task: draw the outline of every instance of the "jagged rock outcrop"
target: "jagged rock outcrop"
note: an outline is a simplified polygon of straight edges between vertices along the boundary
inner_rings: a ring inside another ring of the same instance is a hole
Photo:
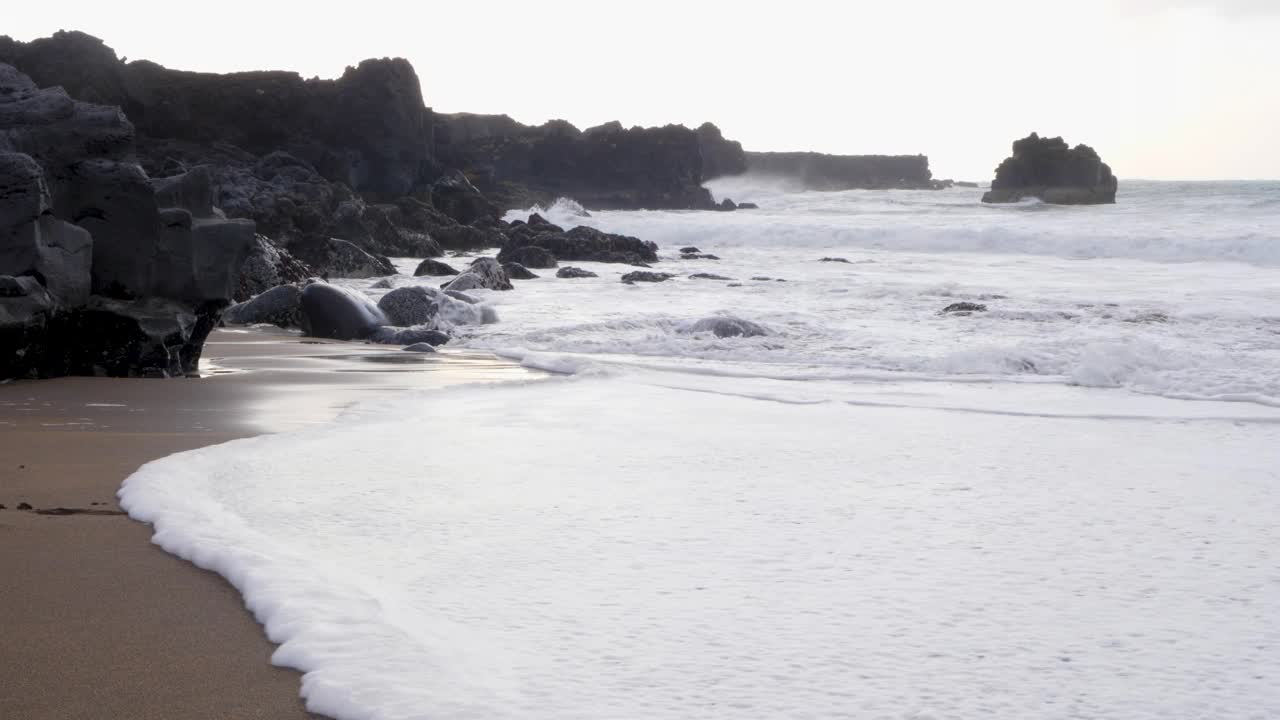
[[[1115,202],[1118,182],[1111,169],[1091,147],[1081,144],[1072,148],[1061,138],[1042,138],[1034,133],[1013,143],[1011,156],[1005,159],[996,170],[996,176],[989,191],[983,195],[982,201],[988,203],[1007,203],[1033,197],[1052,204],[1109,204]]]
[[[696,131],[700,151],[702,158],[702,177],[706,180],[727,176],[741,175],[748,170],[746,155],[740,142],[727,140],[717,126],[709,122],[700,126]]]
[[[324,278],[365,278],[392,275],[396,273],[395,267],[388,258],[371,255],[350,242],[335,238],[321,238],[317,240],[296,243],[292,246],[297,257],[321,274]]]
[[[711,194],[701,186],[704,176],[697,132],[676,124],[657,128],[624,128],[617,121],[583,131],[564,121],[552,121],[537,127],[520,125],[503,116],[437,115],[436,154],[441,164],[462,169],[476,186],[501,208],[527,207],[536,202],[547,204],[562,196],[572,197],[589,209],[709,209],[713,204]]]
[[[75,100],[62,87],[40,89],[28,76],[0,63],[0,275],[13,278],[0,301],[4,339],[0,375],[30,377],[72,374],[167,376],[194,371],[205,339],[239,286],[240,269],[254,240],[254,223],[244,220],[228,221],[215,214],[210,190],[200,174],[154,185],[134,160],[134,129],[119,109]]]
[[[551,223],[541,224],[530,223],[510,228],[507,233],[508,241],[498,256],[500,262],[514,261],[523,262],[520,258],[546,257],[541,253],[529,248],[536,248],[546,252],[557,261],[590,261],[612,263],[640,264],[658,261],[656,243],[628,236],[607,233],[585,226],[578,226],[566,232]]]
[[[559,269],[556,274],[556,278],[568,279],[591,278],[598,277],[597,273],[576,267],[568,266]]]
[[[486,289],[504,291],[513,289],[509,278],[499,262],[493,258],[484,257],[474,260],[468,269],[452,280],[442,286],[445,290],[460,292],[476,289]]]
[[[257,235],[246,259],[241,267],[239,284],[233,299],[238,302],[244,302],[275,287],[290,283],[300,283],[319,274],[305,263],[293,257],[288,251],[278,247],[261,235]]]
[[[932,189],[932,176],[926,155],[887,156],[883,155],[833,155],[810,152],[746,152],[747,170],[752,173],[794,179],[807,189],[829,191],[856,189]]]

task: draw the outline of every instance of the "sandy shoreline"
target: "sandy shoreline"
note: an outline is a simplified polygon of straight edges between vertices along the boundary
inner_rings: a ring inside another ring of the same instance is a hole
[[[150,528],[119,513],[115,493],[123,479],[146,462],[172,453],[263,433],[279,432],[327,422],[350,404],[378,393],[528,377],[531,372],[488,356],[462,354],[418,355],[387,347],[328,342],[319,344],[283,333],[233,330],[215,332],[204,350],[208,377],[172,381],[72,378],[0,385],[0,506],[0,663],[0,717],[30,720],[118,717],[136,719],[305,718],[297,673],[269,665],[273,647],[243,605],[239,594],[218,576],[202,571],[150,544]],[[50,515],[16,509],[21,502],[40,510],[66,508],[94,514]]]

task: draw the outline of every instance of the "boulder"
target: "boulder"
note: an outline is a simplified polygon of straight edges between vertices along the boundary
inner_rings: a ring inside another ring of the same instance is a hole
[[[741,202],[737,204],[737,210],[750,210],[759,209],[759,207],[756,203],[748,202]]]
[[[362,293],[326,283],[313,283],[304,288],[301,295],[302,325],[305,333],[309,336],[342,340],[360,340],[368,337],[389,323],[387,317],[370,298]]]
[[[272,324],[283,328],[303,327],[301,300],[302,288],[295,284],[285,284],[270,289],[247,301],[230,306],[223,312],[222,323],[230,325]]]
[[[991,188],[981,199],[986,203],[1010,203],[1033,197],[1050,204],[1110,204],[1115,202],[1118,183],[1109,166],[1103,163],[1095,150],[1083,144],[1071,148],[1062,138],[1042,138],[1033,133],[1027,137],[1013,143],[1012,155],[1004,160],[997,169]]]
[[[718,211],[734,211],[738,209],[737,205],[731,198],[724,198],[714,209]]]
[[[420,286],[407,286],[395,289],[382,296],[378,303],[378,307],[385,315],[390,325],[406,327],[433,323],[438,313],[440,301],[443,293],[437,289]]]
[[[731,278],[709,273],[697,273],[689,275],[689,279],[697,279],[721,281],[729,281],[734,278]]]
[[[256,235],[247,257],[240,269],[239,285],[233,297],[237,302],[243,302],[272,288],[288,283],[300,283],[319,274],[305,263],[295,258],[285,249],[278,247],[267,238],[261,235]]]
[[[595,273],[584,269],[568,266],[559,269],[556,275],[559,278],[592,278],[599,276]]]
[[[730,316],[716,316],[699,320],[690,326],[689,332],[710,332],[721,338],[736,337],[751,337],[768,335],[770,333],[765,328],[753,322]]]
[[[502,248],[497,257],[500,263],[515,263],[528,268],[543,269],[555,268],[558,264],[556,256],[549,250],[537,245],[527,245],[511,248]]]
[[[629,284],[640,282],[654,283],[661,282],[671,279],[673,275],[665,273],[641,271],[635,271],[626,274],[621,277],[621,282]]]
[[[476,289],[507,290],[513,289],[509,279],[502,267],[494,258],[477,258],[468,269],[453,280],[445,284],[443,288],[455,291],[464,291]]]
[[[446,263],[429,258],[422,261],[415,270],[414,276],[451,276],[458,275],[459,271]]]
[[[517,262],[504,262],[500,264],[510,280],[526,280],[539,278],[539,276],[532,272],[525,266]]]
[[[824,257],[820,259],[820,262],[850,264],[850,261],[848,259],[841,257]]]
[[[404,347],[402,351],[418,353],[433,353],[437,352],[434,345],[424,342],[420,342]]]

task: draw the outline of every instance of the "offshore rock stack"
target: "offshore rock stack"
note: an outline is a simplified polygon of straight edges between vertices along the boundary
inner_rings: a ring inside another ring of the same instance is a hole
[[[1075,205],[1088,204],[1110,204],[1115,202],[1118,182],[1111,169],[1092,147],[1081,144],[1072,148],[1061,138],[1042,138],[1034,132],[1027,137],[1013,143],[1012,154],[999,165],[990,189],[982,198],[983,203],[1011,203],[1027,198],[1037,198],[1046,203]]]

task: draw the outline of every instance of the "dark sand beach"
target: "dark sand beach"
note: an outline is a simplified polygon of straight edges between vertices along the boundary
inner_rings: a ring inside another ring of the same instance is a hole
[[[287,431],[328,421],[351,403],[382,393],[524,377],[530,371],[488,356],[446,353],[421,356],[392,347],[305,340],[295,335],[259,330],[216,331],[204,349],[204,377],[163,381],[77,377],[0,384],[0,506],[0,622],[0,718],[29,720],[127,718],[134,720],[309,718],[299,697],[299,674],[269,665],[273,649],[233,588],[221,579],[164,552],[149,542],[151,529],[121,514],[114,496],[122,481],[143,463],[172,453],[257,434]]]

